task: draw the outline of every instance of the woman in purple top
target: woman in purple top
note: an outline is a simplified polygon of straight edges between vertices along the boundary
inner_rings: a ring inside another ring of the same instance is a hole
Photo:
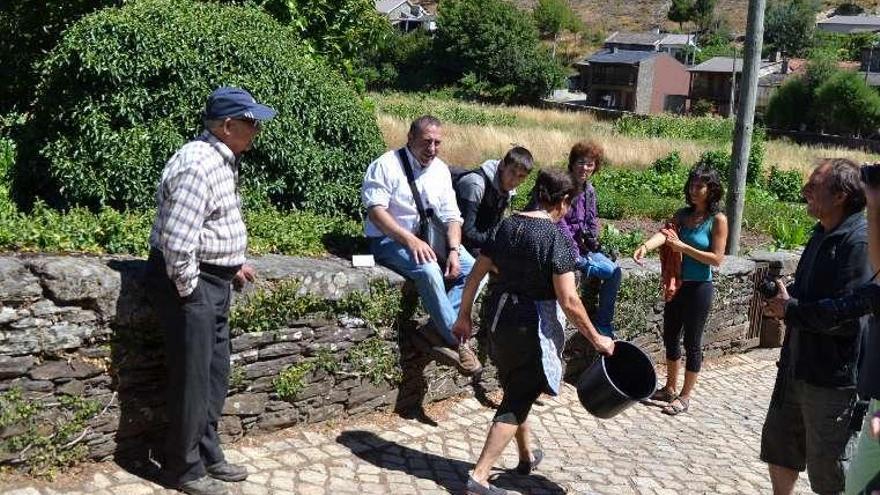
[[[575,143],[570,152],[568,166],[568,170],[581,192],[575,198],[570,209],[558,224],[561,230],[576,248],[578,254],[577,267],[587,277],[600,279],[599,303],[594,322],[597,330],[605,336],[614,337],[613,320],[617,295],[621,284],[622,274],[620,267],[599,250],[599,226],[597,210],[596,193],[590,179],[602,164],[604,153],[602,147],[593,141]]]

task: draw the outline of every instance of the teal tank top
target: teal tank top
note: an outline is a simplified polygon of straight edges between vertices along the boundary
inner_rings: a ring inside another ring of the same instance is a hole
[[[714,216],[711,216],[702,223],[693,228],[689,228],[684,226],[679,226],[679,238],[685,243],[701,251],[709,251],[711,243],[711,232],[714,221]],[[683,281],[712,281],[712,276],[711,267],[686,255],[683,255],[681,276]]]

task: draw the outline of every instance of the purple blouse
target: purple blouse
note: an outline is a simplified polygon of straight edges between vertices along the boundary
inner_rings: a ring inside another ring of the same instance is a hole
[[[587,248],[581,241],[584,236],[591,237],[598,239],[599,231],[596,196],[595,190],[591,182],[586,182],[584,191],[576,196],[568,212],[558,224],[560,229],[563,233],[578,250],[581,255],[589,252]]]

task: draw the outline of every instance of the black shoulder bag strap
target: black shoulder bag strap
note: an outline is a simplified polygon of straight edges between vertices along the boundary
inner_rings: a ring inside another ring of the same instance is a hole
[[[419,230],[419,236],[422,237],[427,230],[428,226],[428,217],[422,202],[420,194],[416,185],[413,170],[407,153],[405,148],[401,148],[396,151],[400,160],[403,165],[412,194],[419,216],[420,229]]]

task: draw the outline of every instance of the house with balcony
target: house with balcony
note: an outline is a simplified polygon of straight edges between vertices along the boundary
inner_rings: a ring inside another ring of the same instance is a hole
[[[644,114],[652,114],[664,112],[684,113],[686,106],[689,78],[686,67],[668,53],[653,51],[627,50],[612,48],[602,50],[574,64],[580,75],[581,90],[587,95],[587,105],[606,109]]]

